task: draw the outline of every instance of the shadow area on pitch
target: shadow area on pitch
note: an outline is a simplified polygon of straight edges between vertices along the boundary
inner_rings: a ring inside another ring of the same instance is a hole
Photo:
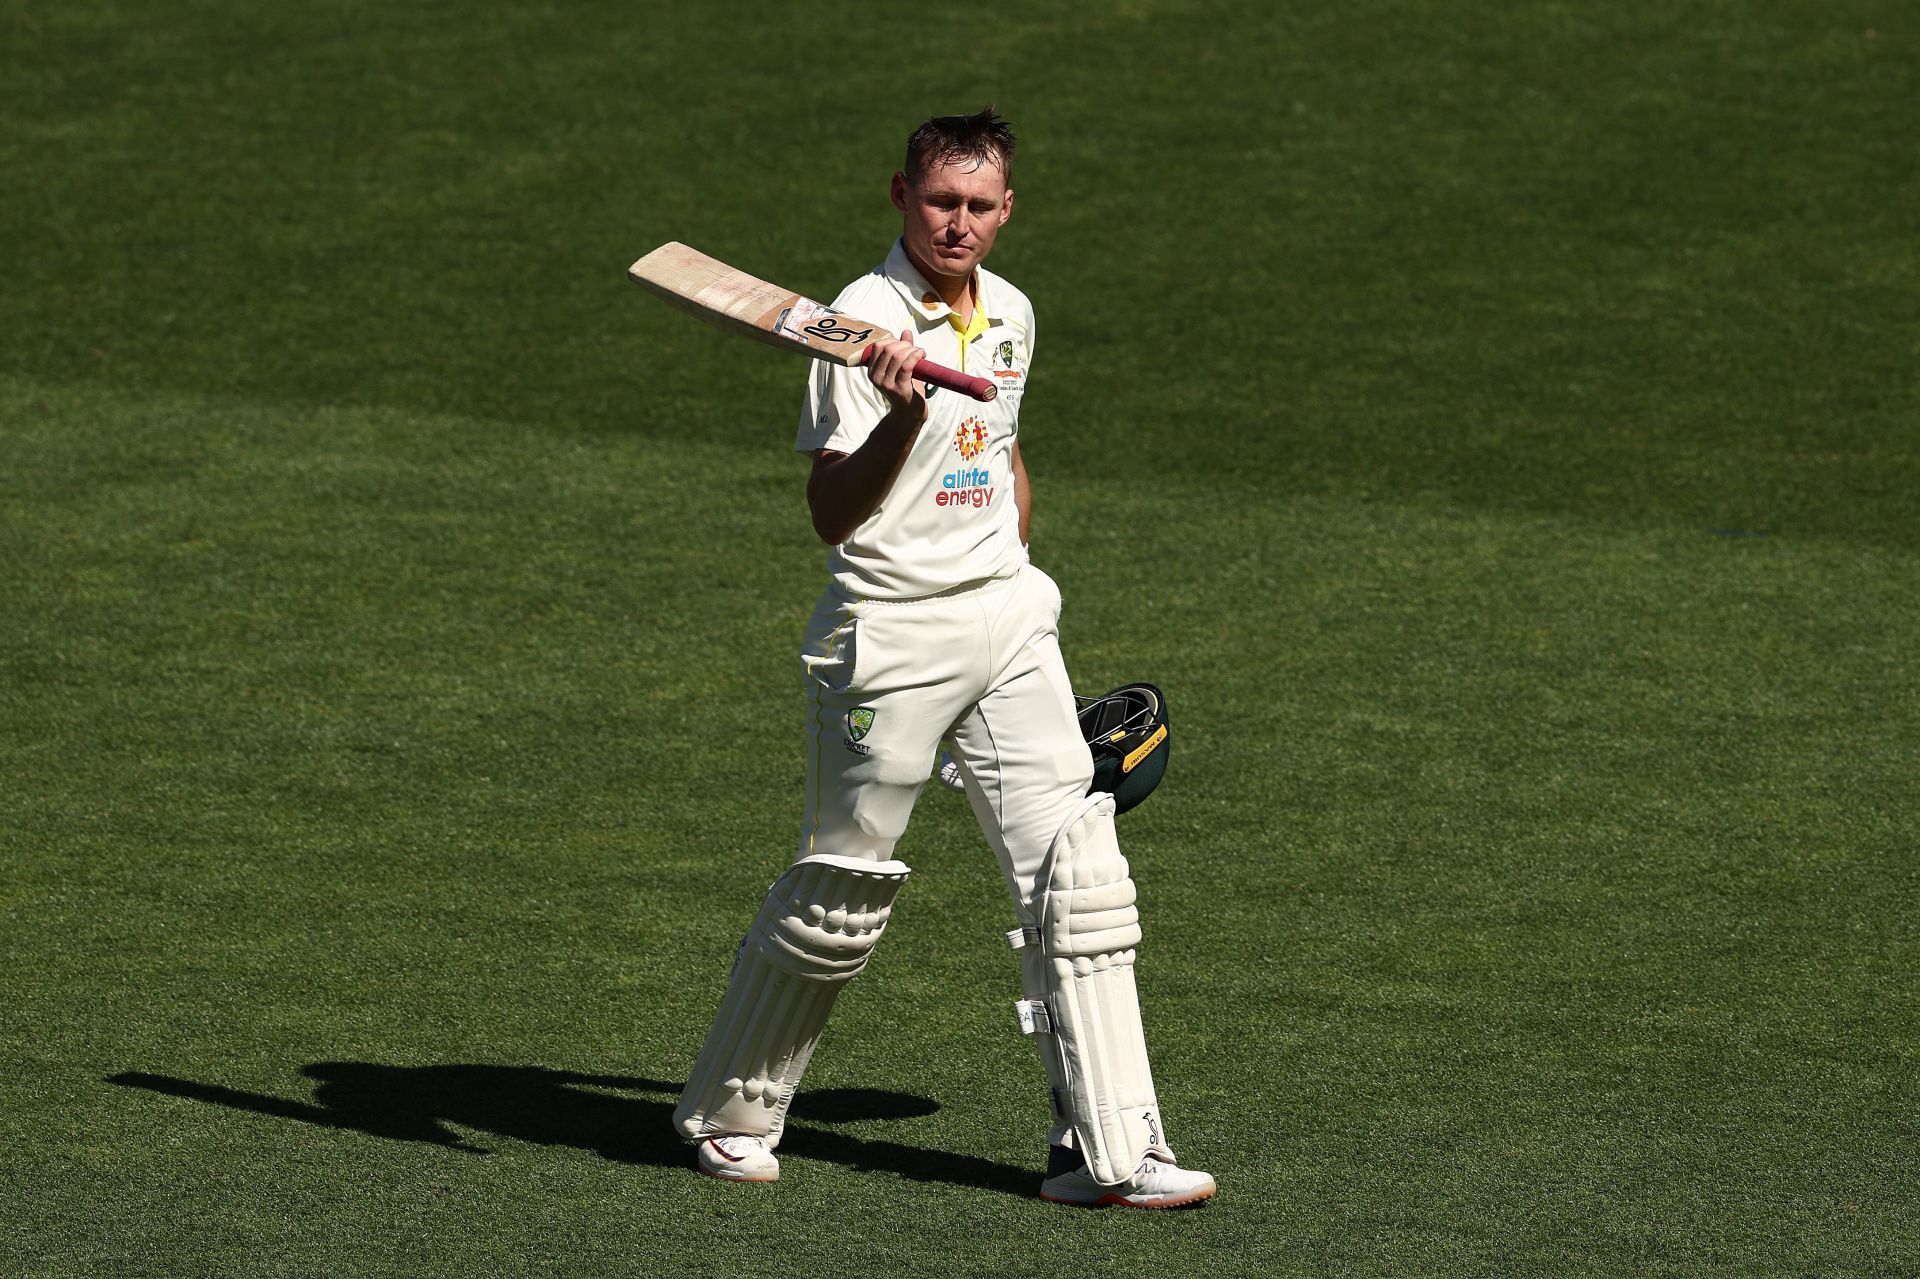
[[[621,1163],[683,1168],[691,1165],[691,1149],[672,1132],[671,1117],[680,1084],[635,1076],[590,1074],[535,1066],[452,1064],[403,1067],[360,1062],[315,1062],[299,1072],[315,1083],[310,1102],[145,1072],[124,1072],[108,1076],[104,1082],[285,1119],[388,1139],[420,1142],[479,1156],[491,1154],[449,1125],[539,1144],[575,1147]],[[826,1089],[804,1092],[794,1101],[780,1153],[837,1163],[859,1170],[888,1172],[919,1181],[941,1182],[1025,1196],[1034,1193],[1038,1172],[984,1159],[844,1132],[838,1126],[906,1119],[935,1113],[938,1103],[926,1097],[884,1089]]]

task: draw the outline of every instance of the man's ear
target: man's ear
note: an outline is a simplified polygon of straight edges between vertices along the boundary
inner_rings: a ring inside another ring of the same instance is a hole
[[[1006,193],[999,215],[998,225],[1003,227],[1010,218],[1014,199],[1014,192],[1010,187]]]
[[[891,183],[891,197],[893,205],[897,210],[905,212],[908,207],[909,182],[903,172],[896,171],[892,176]]]

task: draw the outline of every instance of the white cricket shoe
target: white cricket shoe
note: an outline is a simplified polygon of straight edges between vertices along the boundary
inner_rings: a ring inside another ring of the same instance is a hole
[[[779,1179],[779,1163],[764,1139],[756,1136],[726,1134],[706,1138],[699,1144],[697,1160],[698,1171],[721,1180],[747,1182],[771,1182]]]
[[[1092,1180],[1083,1162],[1073,1169],[1049,1177],[1041,1184],[1040,1197],[1046,1201],[1086,1207],[1118,1206],[1148,1209],[1180,1208],[1199,1204],[1216,1194],[1216,1184],[1209,1174],[1184,1168],[1150,1153],[1127,1181],[1117,1185],[1104,1185]]]

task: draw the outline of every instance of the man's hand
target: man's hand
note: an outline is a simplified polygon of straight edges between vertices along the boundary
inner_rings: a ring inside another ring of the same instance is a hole
[[[893,415],[903,415],[916,424],[925,422],[927,405],[919,383],[912,376],[913,370],[926,353],[912,342],[909,331],[903,331],[898,339],[889,339],[874,343],[866,368],[872,383],[889,401]]]

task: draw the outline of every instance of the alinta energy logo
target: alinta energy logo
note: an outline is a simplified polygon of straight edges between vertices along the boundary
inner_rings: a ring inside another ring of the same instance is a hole
[[[942,476],[941,487],[934,495],[935,506],[983,508],[989,504],[993,495],[991,470],[983,467],[968,467],[949,472]]]
[[[954,447],[960,454],[963,460],[970,461],[984,451],[988,437],[988,431],[979,417],[968,417],[957,427],[954,440]]]
[[[933,494],[933,502],[937,507],[982,509],[989,504],[993,495],[991,470],[987,467],[971,466],[947,472],[942,476],[940,489]],[[985,451],[988,435],[987,429],[978,417],[969,417],[958,426],[953,445],[964,461],[970,461]]]

